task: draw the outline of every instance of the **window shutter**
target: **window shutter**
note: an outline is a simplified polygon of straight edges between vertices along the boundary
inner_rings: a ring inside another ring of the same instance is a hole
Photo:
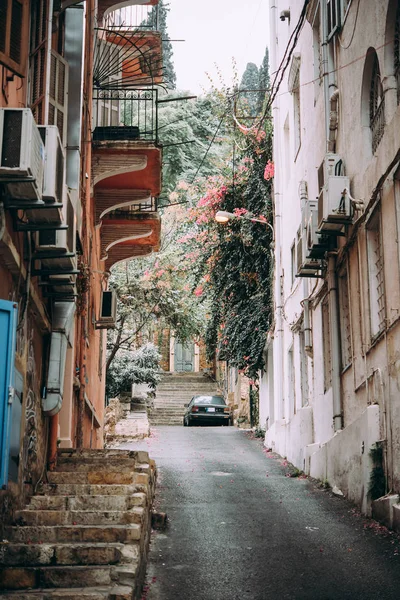
[[[27,28],[28,26],[28,5],[27,0],[1,0],[0,7],[0,63],[6,66],[6,68],[20,76],[25,76],[25,65],[27,52],[23,52],[28,36]]]
[[[53,125],[57,125],[59,130],[60,136],[63,146],[65,146],[66,134],[67,101],[68,79],[68,63],[58,54],[54,51],[51,52],[50,75],[49,102],[49,111],[48,124]]]
[[[48,59],[49,46],[48,41],[47,0],[38,0],[33,8],[32,23],[32,42],[33,44],[31,56],[31,94],[30,107],[34,115],[36,123],[40,125],[46,124],[47,119],[45,102],[46,96],[46,74]]]

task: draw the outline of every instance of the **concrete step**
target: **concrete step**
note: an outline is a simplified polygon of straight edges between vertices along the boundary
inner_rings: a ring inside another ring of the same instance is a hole
[[[82,472],[70,471],[53,471],[48,473],[48,482],[51,484],[86,484],[109,485],[113,485],[117,484],[128,485],[142,484],[147,485],[149,475],[146,473],[130,471],[132,470],[117,472],[119,471],[110,471],[95,470],[93,471]]]
[[[128,485],[111,484],[107,485],[73,484],[44,484],[41,489],[42,494],[52,496],[56,495],[59,496],[105,496],[109,495],[118,496],[132,495],[136,493],[146,493],[146,488],[144,484]]]
[[[135,507],[128,511],[101,511],[79,510],[30,510],[26,509],[15,512],[15,521],[24,525],[52,526],[69,525],[90,525],[105,524],[109,525],[116,524],[143,524],[145,513],[143,507]]]
[[[10,540],[14,543],[28,544],[35,543],[98,543],[121,543],[130,544],[140,540],[142,528],[140,524],[117,525],[119,524],[105,525],[69,525],[49,527],[47,526],[8,526],[4,528],[4,539]]]
[[[51,566],[96,565],[129,564],[139,559],[139,542],[132,544],[111,543],[105,544],[101,543],[67,544],[60,543],[56,544],[28,544],[0,543],[0,549],[2,557],[2,566],[22,566],[27,567],[53,565]]]
[[[86,587],[107,586],[114,584],[129,585],[134,585],[137,571],[137,567],[134,563],[129,568],[125,567],[100,565],[68,566],[9,567],[0,567],[0,590],[19,590],[29,588],[71,588],[82,587],[83,583]]]
[[[75,511],[79,510],[94,511],[126,511],[136,507],[146,507],[148,499],[145,493],[135,493],[128,496],[117,495],[95,496],[76,495],[74,496],[59,495],[45,496],[33,496],[27,508],[29,510],[53,510]]]
[[[36,590],[3,592],[1,597],[5,600],[77,600],[78,598],[84,600],[132,600],[133,594],[133,588],[130,586],[116,586],[112,585],[107,587],[83,588],[55,589],[55,588]]]

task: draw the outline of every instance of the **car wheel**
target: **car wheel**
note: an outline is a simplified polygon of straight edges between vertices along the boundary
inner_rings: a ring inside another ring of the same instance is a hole
[[[185,426],[186,428],[187,424],[185,416],[183,419],[183,426]]]
[[[192,426],[192,421],[188,418],[187,422],[187,426],[190,427]]]

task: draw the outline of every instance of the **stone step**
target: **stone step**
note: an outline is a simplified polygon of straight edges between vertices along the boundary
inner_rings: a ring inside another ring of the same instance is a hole
[[[119,543],[130,544],[140,540],[142,528],[139,524],[132,523],[127,525],[120,525],[116,524],[110,525],[70,525],[49,527],[45,526],[6,526],[4,529],[4,538],[15,543],[27,544],[36,543]]]
[[[84,510],[89,511],[126,511],[136,507],[143,507],[147,505],[147,496],[143,493],[135,493],[128,496],[117,495],[95,496],[78,495],[72,496],[61,495],[41,496],[40,495],[32,497],[27,509],[32,510],[80,511]]]
[[[147,451],[122,450],[114,449],[83,449],[63,448],[58,450],[58,457],[63,458],[75,458],[81,460],[97,460],[102,461],[112,459],[133,459],[138,462],[149,462],[149,456]]]
[[[139,471],[141,472],[150,470],[150,465],[147,463],[139,463],[135,461],[131,461],[130,459],[123,461],[118,460],[115,464],[107,462],[99,462],[95,464],[89,461],[82,462],[71,459],[64,458],[57,461],[56,471],[61,471],[65,472],[72,471],[77,472],[102,471],[106,471],[111,473],[116,472],[128,472]]]
[[[145,513],[143,507],[135,507],[128,511],[114,511],[64,510],[32,510],[26,509],[15,512],[15,521],[24,525],[52,526],[67,525],[90,525],[105,524],[109,525],[114,524],[142,524],[144,519]]]
[[[147,489],[145,484],[126,485],[118,484],[110,484],[98,485],[65,483],[53,484],[44,484],[41,489],[41,493],[51,496],[102,496],[122,496],[133,495],[137,493],[146,493]]]
[[[0,543],[0,548],[2,559],[2,566],[16,566],[20,565],[25,567],[50,565],[55,566],[90,565],[96,565],[129,564],[139,559],[139,542],[127,545],[119,543],[108,544],[98,543],[72,544],[42,544],[26,544]]]
[[[126,471],[106,471],[96,470],[94,471],[86,471],[82,472],[70,471],[56,471],[48,472],[48,482],[51,484],[91,484],[110,485],[121,484],[125,485],[136,484],[142,484],[147,485],[149,476],[147,473],[135,472],[130,470]]]
[[[64,566],[13,567],[0,567],[0,590],[23,590],[29,588],[67,588],[82,587],[82,583],[85,587],[106,586],[114,584],[127,585],[134,585],[138,566],[134,564],[129,567],[109,566],[104,565]]]
[[[83,588],[56,589],[54,588],[37,590],[15,591],[3,592],[1,597],[5,600],[77,600],[78,598],[82,600],[132,600],[133,594],[133,588],[130,586],[116,586],[112,585],[107,587]]]

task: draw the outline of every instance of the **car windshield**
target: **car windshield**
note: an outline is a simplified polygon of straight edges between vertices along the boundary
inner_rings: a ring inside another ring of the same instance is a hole
[[[208,405],[212,404],[221,405],[225,405],[225,402],[223,397],[217,396],[199,396],[194,399],[194,404],[197,405]]]

